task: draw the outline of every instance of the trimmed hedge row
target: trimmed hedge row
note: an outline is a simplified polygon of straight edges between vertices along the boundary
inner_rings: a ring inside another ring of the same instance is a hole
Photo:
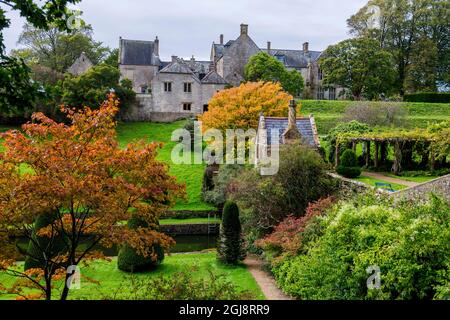
[[[424,92],[422,93],[408,94],[404,96],[404,101],[409,102],[419,102],[438,103],[450,103],[450,92],[440,93],[428,92]]]

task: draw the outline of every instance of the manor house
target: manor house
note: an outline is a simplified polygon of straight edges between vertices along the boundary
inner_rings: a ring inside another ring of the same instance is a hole
[[[309,42],[304,43],[301,49],[280,49],[272,48],[270,41],[265,48],[260,48],[249,35],[249,26],[241,23],[239,38],[224,42],[224,36],[220,35],[218,43],[212,42],[210,61],[197,61],[194,57],[186,60],[173,55],[171,61],[161,61],[160,56],[160,42],[157,36],[154,41],[144,41],[128,40],[120,38],[119,53],[119,66],[122,78],[130,79],[137,94],[137,104],[129,110],[124,120],[137,121],[155,121],[166,122],[201,114],[208,110],[208,102],[217,91],[222,90],[227,86],[238,86],[244,79],[244,68],[252,56],[263,51],[278,59],[288,70],[296,70],[301,73],[305,81],[306,91],[309,96],[304,98],[327,99],[336,100],[340,91],[337,87],[325,89],[321,87],[322,74],[318,66],[318,60],[323,52],[309,50]]]

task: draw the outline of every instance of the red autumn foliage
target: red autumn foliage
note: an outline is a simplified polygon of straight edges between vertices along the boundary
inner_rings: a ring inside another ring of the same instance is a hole
[[[309,205],[304,216],[299,218],[294,216],[290,216],[281,222],[275,229],[273,233],[255,243],[256,246],[276,256],[283,254],[297,254],[302,247],[302,236],[305,230],[312,220],[325,214],[327,210],[336,202],[335,198],[329,197],[318,201]]]
[[[126,242],[143,256],[153,256],[152,246],[157,244],[166,250],[175,243],[171,237],[157,231],[159,216],[173,205],[177,198],[184,197],[185,187],[177,183],[176,178],[169,175],[167,165],[155,159],[162,144],[133,143],[121,150],[116,137],[116,124],[114,117],[118,111],[118,100],[111,94],[98,110],[85,109],[80,111],[62,108],[71,124],[57,123],[41,113],[33,114],[33,122],[23,126],[22,131],[10,131],[3,134],[5,151],[0,156],[0,249],[0,269],[28,281],[28,286],[41,290],[47,299],[52,298],[52,280],[71,277],[64,270],[91,259],[98,259],[102,255],[92,249],[99,244],[106,247]],[[10,236],[22,236],[32,241],[33,224],[39,216],[51,213],[55,222],[35,232],[39,237],[47,237],[51,241],[62,236],[65,240],[65,250],[56,256],[45,252],[46,248],[37,248],[43,252],[33,257],[46,267],[37,275],[18,272],[13,264],[18,254],[10,240]],[[133,230],[116,227],[119,223],[130,218],[132,213],[146,222],[150,227]],[[81,239],[87,237],[93,246],[81,246]],[[60,299],[66,299],[69,291],[66,283]],[[35,298],[39,296],[34,294],[24,298]]]

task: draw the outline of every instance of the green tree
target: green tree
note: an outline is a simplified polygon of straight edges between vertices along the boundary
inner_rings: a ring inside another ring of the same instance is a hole
[[[363,97],[371,100],[376,98],[382,94],[391,94],[394,85],[395,75],[395,71],[391,55],[386,51],[381,49],[376,41],[368,38],[358,38],[354,39],[348,39],[327,48],[319,62],[320,67],[324,73],[324,77],[323,81],[324,85],[339,85],[349,90],[355,100],[361,100]]]
[[[279,82],[282,86],[284,90],[297,97],[303,92],[304,82],[302,75],[298,71],[294,70],[288,71],[280,61],[264,52],[261,52],[251,57],[245,68],[245,80],[255,82],[259,81],[270,82]]]
[[[0,112],[6,116],[23,114],[25,110],[31,107],[34,103],[39,94],[38,87],[30,78],[30,70],[21,59],[9,57],[5,54],[5,49],[3,31],[10,26],[10,21],[6,15],[7,10],[2,7],[0,10],[0,106]],[[67,29],[66,15],[68,12],[67,5],[77,3],[81,0],[60,0],[56,1],[50,0],[44,1],[20,0],[4,0],[0,2],[10,11],[16,11],[30,23],[37,28],[48,29],[50,24],[54,24],[59,28],[63,30]]]
[[[125,79],[120,82],[120,71],[116,68],[105,64],[101,64],[92,68],[82,75],[77,77],[67,75],[62,88],[62,101],[63,103],[72,107],[82,108],[84,106],[96,106],[105,100],[106,96],[111,89],[114,90],[121,103],[121,110],[123,110],[134,100],[135,96],[130,80]]]
[[[92,36],[92,26],[84,25],[79,29],[67,32],[59,30],[55,25],[50,26],[47,30],[34,27],[33,25],[26,23],[19,38],[19,43],[25,48],[14,51],[12,55],[25,57],[28,64],[36,75],[39,80],[43,80],[43,84],[55,84],[58,79],[57,74],[64,74],[79,56],[84,52],[95,65],[104,60],[110,52],[109,48],[103,46],[101,42],[96,42]],[[44,76],[39,77],[40,73],[44,73]]]
[[[223,211],[223,215],[218,244],[218,256],[219,260],[227,264],[236,264],[245,259],[246,252],[245,254],[244,242],[242,236],[242,229],[239,216],[239,209],[235,202],[227,202],[224,207]]]
[[[403,95],[406,91],[406,82],[409,72],[417,73],[422,68],[421,74],[428,73],[430,67],[428,63],[422,65],[422,56],[429,56],[429,50],[437,50],[437,63],[433,71],[438,82],[449,85],[449,71],[450,65],[449,61],[450,53],[450,3],[445,0],[371,0],[347,21],[352,34],[371,38],[376,40],[382,48],[388,51],[394,56],[397,72],[397,90]],[[434,44],[431,48],[418,44],[425,38],[431,40]],[[377,8],[374,16],[373,8]],[[428,89],[427,83],[423,89]]]

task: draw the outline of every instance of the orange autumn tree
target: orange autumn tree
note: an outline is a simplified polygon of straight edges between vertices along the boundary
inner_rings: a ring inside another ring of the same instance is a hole
[[[203,122],[203,128],[205,131],[209,129],[217,129],[224,132],[227,129],[257,129],[261,111],[265,116],[282,117],[287,116],[288,112],[289,101],[294,98],[285,92],[279,83],[265,82],[247,82],[237,87],[226,90],[220,91],[213,96],[209,103],[209,111],[200,116],[199,120]]]
[[[0,269],[20,279],[10,292],[21,295],[25,298],[52,298],[52,289],[57,285],[61,285],[61,300],[67,299],[70,287],[71,269],[83,262],[103,257],[93,249],[98,245],[109,247],[115,244],[127,243],[142,256],[156,258],[152,248],[156,244],[167,250],[175,242],[169,237],[157,231],[159,215],[172,206],[178,197],[184,197],[184,186],[177,184],[176,179],[168,174],[168,166],[156,160],[157,152],[161,145],[140,143],[130,144],[124,149],[119,148],[116,136],[114,116],[118,111],[118,102],[112,94],[98,110],[85,109],[80,111],[63,108],[71,124],[56,123],[41,113],[33,114],[33,122],[23,126],[23,132],[10,131],[3,135],[5,150],[0,160]],[[33,243],[38,250],[31,258],[38,260],[42,267],[21,272],[15,264],[18,253],[9,239],[13,236],[24,237]],[[45,246],[40,246],[33,234],[33,224],[42,214],[51,214],[53,218],[47,226],[34,232],[37,236],[49,238]],[[129,219],[132,214],[147,222],[150,227],[133,229],[118,227],[119,222]],[[64,240],[64,248],[57,253],[49,251],[56,240]],[[26,296],[23,286],[39,289],[41,293]],[[82,237],[89,242],[89,246],[81,246]],[[24,165],[28,168],[24,174]]]

